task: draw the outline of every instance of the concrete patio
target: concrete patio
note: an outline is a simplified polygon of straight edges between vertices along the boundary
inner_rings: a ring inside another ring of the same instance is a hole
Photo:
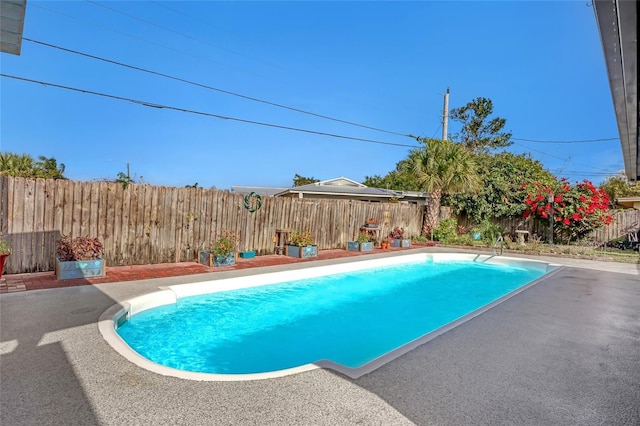
[[[640,265],[534,257],[566,265],[560,272],[466,323],[355,381],[326,369],[276,379],[242,382],[198,382],[157,375],[137,367],[120,356],[104,341],[96,326],[99,315],[115,303],[156,290],[159,286],[212,278],[212,273],[0,294],[0,423],[4,425],[105,425],[128,424],[179,425],[291,425],[295,424],[332,425],[503,425],[640,425]],[[343,262],[349,259],[329,260],[216,272],[217,278]],[[458,251],[439,248],[422,248],[404,252]],[[371,256],[396,255],[377,252]]]

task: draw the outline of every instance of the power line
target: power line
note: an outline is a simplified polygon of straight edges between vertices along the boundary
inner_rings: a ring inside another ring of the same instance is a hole
[[[161,29],[168,32],[181,36],[185,38],[205,44],[215,48],[227,51],[236,54],[240,53],[218,46],[207,41],[180,32],[156,23],[143,18],[138,17],[134,15],[100,3],[92,0],[84,0],[89,3],[106,9],[130,18]]]
[[[83,18],[78,18],[78,17],[42,6],[36,3],[30,3],[29,5],[49,12],[79,21],[85,22],[93,26],[136,40],[163,48],[171,51],[198,59],[211,62],[220,65],[220,63],[213,60],[197,56],[171,47],[130,34],[112,28],[104,25],[99,24]]]
[[[23,40],[70,53],[109,63],[120,66],[139,71],[159,76],[214,91],[269,105],[325,119],[362,128],[399,136],[410,137],[409,135],[397,132],[377,128],[370,126],[364,125],[349,121],[327,116],[272,102],[222,89],[185,79],[135,66],[97,56],[81,52],[44,42],[23,37]]]
[[[564,161],[566,161],[570,159],[566,158],[547,153],[547,152],[542,151],[517,143],[514,142],[514,145],[517,145],[529,150],[554,158]],[[579,163],[574,162],[575,165],[577,165],[590,168],[596,170],[602,171],[604,172],[608,172],[608,171],[600,168],[594,167],[590,165]]]
[[[418,146],[365,139],[305,129],[291,127],[269,123],[260,122],[199,111],[176,107],[119,96],[61,85],[2,73],[0,73],[0,76],[22,81],[83,93],[129,102],[147,107],[161,109],[165,109],[216,118],[263,126],[319,135],[324,136],[377,144],[413,148],[417,148]]]
[[[619,171],[614,171],[606,173],[604,172],[595,172],[573,171],[556,171],[556,173],[560,174],[560,173],[564,174],[573,175],[597,176],[606,176],[615,175],[619,174]]]
[[[563,140],[565,141],[557,140],[539,140],[519,138],[512,138],[511,139],[519,141],[538,143],[561,144],[585,143],[603,142],[608,141],[619,140],[619,138],[609,138],[595,139],[573,140]]]

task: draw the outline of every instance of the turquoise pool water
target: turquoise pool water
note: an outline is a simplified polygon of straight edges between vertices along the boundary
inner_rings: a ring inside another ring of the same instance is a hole
[[[543,275],[544,270],[469,262],[452,262],[436,263],[428,261],[413,263],[230,291],[180,298],[177,303],[153,308],[134,315],[116,331],[128,345],[142,356],[161,365],[188,371],[230,374],[269,372],[303,365],[326,359],[353,368],[357,368],[382,355],[482,307]]]

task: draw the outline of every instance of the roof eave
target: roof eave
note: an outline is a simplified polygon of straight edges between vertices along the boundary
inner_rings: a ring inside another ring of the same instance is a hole
[[[634,181],[640,180],[640,140],[638,136],[638,115],[639,109],[637,93],[637,3],[633,1],[609,0],[594,0],[593,5],[604,53],[618,127],[625,168],[625,173],[629,180]]]
[[[20,55],[22,42],[26,5],[26,0],[2,0],[0,3],[0,52]]]

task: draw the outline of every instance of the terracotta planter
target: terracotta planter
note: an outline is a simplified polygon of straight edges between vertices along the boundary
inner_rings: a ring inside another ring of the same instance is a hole
[[[0,279],[2,276],[3,270],[6,258],[10,255],[8,254],[0,254]]]

